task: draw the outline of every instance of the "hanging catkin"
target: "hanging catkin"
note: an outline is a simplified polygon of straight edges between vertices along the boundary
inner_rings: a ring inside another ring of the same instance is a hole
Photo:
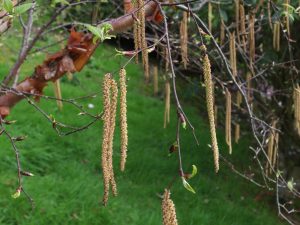
[[[244,6],[241,2],[239,5],[240,26],[239,35],[238,33],[239,37],[241,34],[241,42],[243,43],[241,43],[244,50],[246,53],[246,47],[247,49],[246,42],[246,33],[245,12]]]
[[[276,130],[275,131],[277,122],[275,119],[271,124],[274,129],[270,130],[270,132],[268,138],[267,153],[268,159],[266,163],[265,172],[268,176],[269,175],[272,173],[273,169],[275,166],[278,149],[279,134]]]
[[[127,99],[126,94],[127,96],[126,76],[126,71],[123,67],[119,72],[120,80],[119,78],[120,84],[120,117],[121,137],[121,156],[120,167],[121,171],[124,171],[125,169],[126,160],[127,156],[128,136],[127,123]]]
[[[180,23],[180,38],[181,54],[182,62],[184,66],[185,70],[187,68],[188,58],[188,12],[183,11],[183,17],[181,22]]]
[[[277,21],[273,24],[273,47],[275,51],[280,51],[280,23],[281,22]]]
[[[220,45],[221,47],[224,43],[225,39],[225,25],[223,20],[221,17],[220,28]]]
[[[165,72],[168,72],[169,70],[169,63],[170,65],[169,60],[169,52],[167,47],[164,48],[164,52],[165,66]]]
[[[246,77],[247,89],[247,101],[251,103],[251,87],[252,89],[251,85],[252,75],[250,71],[247,71]]]
[[[114,176],[113,163],[113,141],[115,128],[116,116],[117,103],[118,95],[118,87],[116,81],[113,79],[111,79],[111,96],[110,115],[110,131],[109,144],[107,156],[108,158],[108,163],[110,174],[110,183],[112,188],[112,192],[115,197],[117,194],[117,188]]]
[[[294,88],[293,98],[294,100],[294,116],[295,120],[294,122],[296,130],[299,136],[300,136],[300,87],[298,86]]]
[[[231,104],[232,106],[231,99],[231,95],[227,88],[225,93],[226,99],[226,113],[225,130],[226,144],[228,145],[229,149],[229,154],[232,154],[232,150],[231,133]]]
[[[165,129],[167,125],[170,121],[170,95],[171,93],[170,84],[169,80],[166,80],[165,85],[165,103],[164,120],[164,127]]]
[[[162,204],[162,209],[163,225],[178,225],[176,214],[175,206],[173,202],[170,198],[170,191],[166,189],[165,190],[163,197]]]
[[[204,78],[206,89],[206,94],[207,108],[210,127],[211,139],[212,145],[212,149],[214,154],[214,158],[215,170],[217,173],[219,169],[219,152],[216,133],[214,115],[214,111],[213,92],[212,81],[211,72],[211,68],[210,61],[207,54],[205,45],[202,45],[200,48],[202,55]]]
[[[138,12],[138,19],[140,22],[139,26],[140,42],[141,46],[140,47],[142,51],[142,64],[143,62],[145,81],[148,82],[149,80],[149,64],[148,53],[146,37],[145,28],[145,10],[144,1],[142,0],[137,0],[138,2],[138,6],[140,9]]]
[[[230,63],[232,70],[232,72],[233,76],[237,76],[237,72],[236,59],[236,55],[235,38],[235,32],[231,32],[233,33],[230,33]]]
[[[290,37],[290,26],[289,17],[290,15],[289,10],[290,4],[290,0],[285,0],[284,2],[285,18],[285,25],[288,37]]]
[[[213,18],[212,9],[212,4],[210,1],[208,4],[208,28],[211,33],[212,31],[212,16]]]
[[[271,30],[273,30],[272,18],[271,7],[271,1],[269,0],[267,4],[268,19],[268,22]]]
[[[254,65],[253,67],[255,60],[255,15],[254,13],[250,13],[249,26],[249,48],[250,66],[253,73],[254,70]]]
[[[238,37],[238,41],[240,44],[240,30],[239,32],[240,28],[240,16],[239,9],[240,1],[238,0],[233,1],[235,2],[235,22],[237,37]]]
[[[140,31],[140,22],[138,16],[139,18],[139,11],[133,15],[135,15],[135,17],[133,27],[134,38],[135,50],[137,52],[140,50],[141,46],[141,41],[140,36],[141,38]],[[134,7],[135,9],[139,8],[139,3],[138,1],[134,1]],[[139,61],[139,56],[137,53],[135,58],[136,63],[140,62]]]
[[[59,99],[62,99],[61,88],[60,84],[60,80],[58,78],[57,80],[53,82],[54,88],[55,97],[57,98],[56,102],[59,109],[60,110],[62,110],[63,106],[62,100],[61,102]]]
[[[103,93],[103,130],[102,151],[102,161],[103,183],[104,189],[103,200],[103,204],[106,205],[108,200],[109,195],[110,177],[110,172],[107,157],[109,149],[110,135],[110,122],[111,114],[110,116],[111,111],[110,110],[111,106],[110,91],[111,81],[110,74],[106,74],[104,77],[103,85],[102,89]]]
[[[240,124],[236,123],[235,126],[235,143],[239,143],[238,142],[240,138]]]
[[[154,95],[157,95],[158,93],[158,66],[156,65],[154,65],[153,70],[153,87]]]

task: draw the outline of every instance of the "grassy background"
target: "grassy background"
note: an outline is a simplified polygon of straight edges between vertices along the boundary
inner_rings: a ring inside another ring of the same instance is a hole
[[[24,196],[12,200],[11,195],[17,186],[16,168],[14,154],[8,141],[4,136],[0,136],[0,224],[7,225],[20,224],[24,225],[51,224],[78,224],[82,225],[103,224],[109,225],[116,224],[145,224],[154,225],[161,224],[161,200],[156,194],[162,194],[164,189],[177,172],[177,155],[168,156],[169,146],[175,141],[176,124],[175,120],[176,116],[174,107],[171,108],[171,123],[167,129],[163,129],[163,112],[164,104],[162,100],[147,95],[143,83],[142,67],[131,64],[127,67],[128,79],[128,113],[129,135],[129,154],[125,173],[119,172],[119,162],[120,132],[117,124],[114,146],[114,164],[119,193],[118,197],[110,199],[106,208],[101,205],[103,189],[100,163],[102,132],[102,121],[98,122],[83,132],[64,137],[59,137],[42,115],[25,101],[15,107],[8,119],[17,121],[16,125],[6,127],[14,136],[27,135],[27,140],[16,145],[20,150],[23,169],[34,173],[36,177],[23,179],[25,187],[35,200],[36,208],[32,211],[28,202]],[[235,175],[222,162],[219,174],[214,174],[212,155],[208,146],[210,139],[207,121],[199,116],[198,103],[193,106],[184,105],[185,110],[195,126],[197,135],[200,141],[200,146],[196,145],[190,130],[183,130],[181,143],[183,154],[183,164],[187,172],[191,170],[193,164],[197,165],[199,173],[190,182],[196,191],[196,195],[184,190],[179,178],[172,189],[172,198],[176,206],[179,225],[228,225],[259,224],[270,225],[281,224],[275,213],[267,203],[254,201],[254,197],[261,191],[252,184]],[[62,85],[63,98],[78,97],[101,91],[101,79],[106,72],[116,72],[126,59],[115,56],[113,48],[103,45],[97,51],[85,69],[70,82],[63,78]],[[62,112],[58,111],[55,101],[42,100],[38,105],[49,114],[53,114],[57,120],[75,125],[83,125],[90,121],[86,116],[77,116],[78,110],[69,105],[65,104]],[[0,73],[1,79],[8,71],[15,58],[18,38],[7,35],[2,41],[0,60]],[[234,153],[230,159],[243,165],[248,157],[248,139],[243,137],[239,145],[234,145]],[[102,111],[101,94],[94,98],[80,101],[86,109],[95,114]],[[34,66],[44,59],[44,54],[37,54],[30,57],[22,69],[22,75],[31,75]],[[217,130],[222,154],[227,155],[227,148],[225,144],[222,130]],[[45,92],[46,95],[53,95],[53,87],[50,83]],[[91,103],[96,106],[92,110],[86,106]]]

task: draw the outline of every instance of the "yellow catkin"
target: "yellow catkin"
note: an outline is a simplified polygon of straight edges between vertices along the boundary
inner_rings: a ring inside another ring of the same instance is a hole
[[[288,37],[289,35],[290,37],[290,29],[289,14],[290,14],[289,11],[290,4],[290,0],[285,0],[284,3],[284,9],[286,14],[285,17],[285,25]]]
[[[111,106],[110,91],[111,81],[110,74],[106,74],[104,77],[102,89],[103,93],[103,130],[102,151],[102,161],[103,183],[104,189],[103,200],[103,204],[106,205],[109,197],[110,172],[107,158],[110,139],[110,117],[111,119],[110,110]]]
[[[169,70],[169,63],[170,65],[169,60],[169,52],[167,48],[164,48],[164,52],[165,66],[165,72],[168,72]]]
[[[271,174],[273,170],[271,170],[275,167],[277,155],[278,149],[279,134],[278,131],[274,130],[275,128],[276,129],[277,122],[278,121],[274,120],[271,125],[274,129],[272,129],[268,137],[267,154],[269,161],[266,162],[265,174],[269,175]]]
[[[139,36],[138,21],[135,20],[134,22],[133,29],[134,39],[135,51],[138,52],[140,47],[138,46],[140,46],[139,41],[139,39],[140,41]],[[138,65],[139,61],[139,57],[137,53],[135,57],[135,61]]]
[[[157,95],[158,93],[158,66],[156,65],[154,65],[153,70],[153,87],[154,95]]]
[[[239,44],[240,42],[240,30],[239,32],[240,28],[240,16],[239,9],[240,1],[238,0],[233,1],[235,2],[235,19],[236,31],[238,38]]]
[[[167,125],[170,121],[170,96],[171,94],[170,83],[168,79],[165,83],[165,103],[164,120],[164,127],[165,129]]]
[[[206,89],[206,94],[207,108],[210,127],[211,138],[212,148],[214,154],[214,158],[215,170],[217,173],[219,169],[219,152],[217,140],[215,124],[214,115],[213,91],[212,83],[211,68],[210,61],[206,52],[206,47],[207,46],[203,45],[199,48],[202,52],[203,56],[202,61],[203,59],[203,66],[204,78]]]
[[[113,79],[111,79],[111,95],[110,114],[110,130],[109,145],[108,149],[107,158],[110,174],[110,183],[112,188],[112,192],[115,197],[117,194],[117,188],[114,176],[113,163],[113,143],[115,127],[116,119],[117,102],[118,96],[118,87],[116,81]]]
[[[212,16],[213,18],[212,9],[212,4],[210,1],[208,4],[208,28],[211,33],[212,31]]]
[[[293,98],[294,102],[294,120],[295,128],[299,136],[300,136],[300,87],[298,86],[294,88]]]
[[[250,62],[250,66],[253,73],[254,71],[255,53],[255,15],[254,13],[250,13],[249,26],[249,50]]]
[[[251,89],[252,89],[251,85],[252,75],[250,71],[248,71],[246,75],[247,91],[247,98],[248,102],[252,103],[251,102],[251,98],[252,100],[251,95]]]
[[[218,127],[218,107],[215,103],[214,108],[214,112],[215,126]]]
[[[188,58],[188,12],[183,12],[183,17],[181,22],[180,23],[180,36],[181,54],[182,62],[184,66],[185,70],[187,68]]]
[[[141,11],[137,11],[137,13],[135,13],[135,18],[133,26],[134,41],[135,47],[135,51],[138,52],[141,48],[141,28],[140,30],[141,24],[140,26],[141,22],[139,19],[139,12]],[[137,9],[140,7],[140,2],[138,1],[134,1],[134,8]],[[136,63],[140,62],[139,61],[139,55],[137,54],[135,58]]]
[[[247,48],[246,44],[247,40],[246,39],[246,32],[245,11],[244,6],[241,2],[239,6],[240,26],[240,31],[239,29],[240,34],[238,35],[241,35],[242,39],[241,38],[242,43],[241,43],[244,50],[246,53],[246,46]]]
[[[223,20],[221,17],[220,28],[220,45],[221,47],[224,43],[225,39],[225,25]]]
[[[57,80],[53,82],[54,88],[55,97],[58,99],[62,99],[61,88],[60,84],[60,80],[58,78]],[[62,101],[58,100],[56,100],[57,105],[60,111],[61,109],[62,111],[63,105]]]
[[[272,19],[271,6],[271,2],[272,1],[268,0],[267,6],[268,18],[268,22],[271,30],[273,30]]]
[[[238,142],[240,138],[240,124],[236,123],[238,124],[235,124],[235,143],[239,143]]]
[[[234,32],[230,34],[230,63],[232,70],[232,72],[233,76],[237,76],[237,72],[236,59],[236,55],[235,38],[235,32]]]
[[[141,7],[139,11],[138,12],[138,19],[140,23],[139,30],[141,47],[142,51],[142,59],[144,70],[145,81],[148,82],[149,82],[149,64],[148,53],[146,37],[145,28],[145,10],[144,1],[142,0],[137,0],[138,2],[138,6]]]
[[[178,225],[176,214],[176,211],[175,206],[173,202],[170,198],[170,191],[166,189],[165,190],[163,197],[162,204],[162,209],[163,225]]]
[[[274,146],[275,144],[274,149],[272,161],[272,165],[274,169],[275,168],[277,161],[278,150],[279,138],[279,133],[277,132],[275,133],[274,142]]]
[[[119,75],[120,77],[120,117],[121,137],[121,156],[120,167],[121,171],[124,171],[125,169],[126,160],[127,156],[128,136],[127,123],[127,99],[126,95],[127,95],[126,75],[126,71],[123,67],[120,71]]]
[[[225,93],[226,99],[226,113],[225,130],[225,134],[226,144],[228,145],[229,149],[229,154],[232,154],[232,149],[231,132],[231,104],[232,106],[231,99],[231,95],[227,88]]]
[[[275,51],[280,51],[280,23],[281,22],[277,21],[273,24],[273,47]]]

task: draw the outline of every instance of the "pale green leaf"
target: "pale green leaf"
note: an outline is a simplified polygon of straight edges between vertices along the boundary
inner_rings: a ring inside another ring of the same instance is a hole
[[[192,165],[192,172],[189,178],[190,178],[194,177],[197,173],[197,167],[194,165]]]
[[[21,191],[19,188],[11,197],[15,199],[20,197]]]
[[[14,9],[14,13],[17,14],[21,14],[27,11],[31,8],[33,4],[31,3],[26,3],[15,7]]]
[[[11,0],[3,0],[3,7],[7,12],[11,13],[13,10],[13,4]]]
[[[182,179],[183,185],[186,189],[194,194],[197,193],[195,191],[191,186],[185,179],[183,176]]]

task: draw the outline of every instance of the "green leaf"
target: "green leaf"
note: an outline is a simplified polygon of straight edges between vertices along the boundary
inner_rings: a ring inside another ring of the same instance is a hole
[[[27,11],[32,7],[33,3],[26,3],[15,7],[14,9],[14,13],[17,14],[21,14]]]
[[[89,24],[83,24],[92,34],[99,38],[101,37],[101,33],[100,29],[96,27]]]
[[[189,178],[190,179],[196,175],[197,173],[197,167],[194,165],[192,165],[192,173]]]
[[[12,195],[10,196],[15,199],[20,197],[21,191],[20,189],[16,189],[18,190]]]
[[[193,193],[194,195],[196,193],[192,187],[190,185],[185,179],[186,178],[182,177],[183,186],[189,191]]]
[[[3,0],[3,7],[7,12],[11,13],[13,10],[13,4],[11,0]]]

